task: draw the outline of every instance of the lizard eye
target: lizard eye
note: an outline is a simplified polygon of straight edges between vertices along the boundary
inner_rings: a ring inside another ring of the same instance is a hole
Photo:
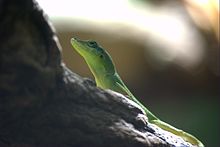
[[[98,44],[94,41],[90,41],[89,43],[88,41],[88,46],[92,47],[96,47],[97,45]]]
[[[103,55],[101,53],[100,58],[103,58]]]

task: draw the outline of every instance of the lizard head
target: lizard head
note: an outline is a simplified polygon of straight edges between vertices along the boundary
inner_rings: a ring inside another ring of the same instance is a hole
[[[77,39],[72,37],[71,42],[72,45],[78,53],[84,58],[90,69],[95,77],[99,77],[108,74],[114,74],[115,72],[114,64],[110,56],[106,50],[104,49],[94,41],[89,41],[91,40],[86,41]]]

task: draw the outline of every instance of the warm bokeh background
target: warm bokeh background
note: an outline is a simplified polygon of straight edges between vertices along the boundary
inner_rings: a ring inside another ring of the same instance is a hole
[[[89,77],[93,78],[86,64],[78,54],[74,51],[70,45],[70,37],[76,37],[83,39],[90,39],[95,40],[105,48],[111,54],[120,75],[134,95],[138,98],[153,112],[163,120],[188,132],[196,136],[208,147],[216,147],[220,146],[220,121],[219,108],[220,88],[219,40],[219,7],[218,0],[134,0],[113,0],[109,1],[103,0],[64,0],[60,1],[44,0],[37,0],[47,14],[55,27],[63,50],[62,54],[65,64],[73,71],[84,77]]]

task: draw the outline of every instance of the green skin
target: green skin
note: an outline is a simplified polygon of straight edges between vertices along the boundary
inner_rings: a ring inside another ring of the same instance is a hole
[[[149,123],[150,123],[154,124],[163,129],[183,138],[185,141],[189,142],[193,145],[199,146],[200,147],[204,147],[204,145],[195,137],[190,134],[185,132],[170,125],[160,120],[153,114],[143,105],[139,102],[129,90],[123,82],[117,72],[113,62],[110,55],[107,52],[107,51],[100,46],[94,41],[85,41],[74,38],[70,39],[72,45],[78,53],[84,58],[95,78],[96,83],[98,87],[105,89],[110,89],[117,92],[127,94],[131,100],[137,103],[145,112],[148,118]]]

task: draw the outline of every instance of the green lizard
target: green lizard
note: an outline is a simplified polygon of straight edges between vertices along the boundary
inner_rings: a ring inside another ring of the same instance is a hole
[[[153,114],[143,105],[139,102],[129,90],[121,79],[117,72],[113,62],[110,55],[109,55],[107,51],[100,46],[94,41],[85,41],[74,38],[70,39],[72,45],[80,55],[84,58],[95,78],[96,83],[98,87],[105,89],[110,89],[117,92],[127,94],[131,100],[132,100],[142,107],[142,108],[145,112],[148,118],[149,123],[155,124],[155,125],[182,138],[186,141],[192,143],[190,144],[194,145],[201,147],[205,146],[196,138],[190,134],[185,132],[170,125],[160,120]]]

